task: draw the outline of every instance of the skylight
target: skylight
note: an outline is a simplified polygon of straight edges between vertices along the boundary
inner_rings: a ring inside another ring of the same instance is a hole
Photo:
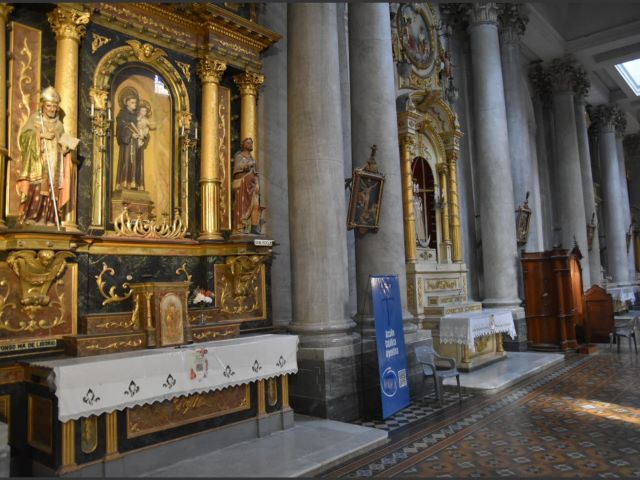
[[[614,65],[620,74],[629,86],[633,91],[636,96],[640,96],[640,59],[636,59],[634,60]]]

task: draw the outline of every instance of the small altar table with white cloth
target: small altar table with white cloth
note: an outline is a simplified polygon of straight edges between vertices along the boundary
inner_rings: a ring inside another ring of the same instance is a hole
[[[634,304],[636,300],[636,294],[640,291],[640,287],[636,285],[631,285],[629,286],[607,287],[606,290],[611,296],[614,301],[614,310],[618,312],[627,310],[629,305]]]
[[[506,358],[502,343],[502,333],[508,334],[512,339],[517,335],[511,311],[498,309],[483,309],[482,311],[478,311],[446,315],[439,322],[439,342],[442,350],[448,350],[448,352],[440,352],[444,355],[451,353],[451,349],[446,349],[447,344],[456,346],[456,359],[460,370],[471,370],[489,362]]]
[[[297,372],[297,336],[268,334],[244,337],[173,347],[89,357],[30,361],[27,388],[28,410],[27,414],[28,456],[59,474],[77,469],[80,465],[119,456],[123,453],[236,422],[289,413],[287,375]]]

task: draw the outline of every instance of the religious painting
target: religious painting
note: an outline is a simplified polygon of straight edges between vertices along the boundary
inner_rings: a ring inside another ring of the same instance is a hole
[[[372,230],[378,230],[384,181],[384,176],[361,169],[354,169],[347,221],[347,229],[357,229],[362,233]]]
[[[167,294],[162,298],[159,309],[160,317],[156,323],[157,339],[157,347],[173,345],[178,345],[184,343],[184,336],[185,312],[183,308],[183,303],[179,296],[175,294]]]
[[[20,193],[16,186],[22,171],[22,162],[18,137],[22,129],[31,115],[37,110],[41,84],[41,31],[17,22],[11,22],[9,55],[8,140],[8,151],[9,157],[6,187],[6,216],[18,216],[20,207],[21,199]]]
[[[111,217],[112,221],[122,213],[123,207],[127,207],[129,215],[134,218],[140,215],[143,219],[154,218],[170,218],[172,211],[172,186],[174,175],[172,170],[173,148],[173,104],[170,90],[162,77],[152,70],[136,66],[129,66],[115,75],[112,93],[112,104],[114,108],[114,129],[110,172],[111,204]]]
[[[404,51],[409,60],[413,64],[419,69],[425,69],[429,68],[434,58],[434,48],[433,35],[421,8],[407,3],[400,8],[397,16],[398,20],[398,26],[399,38]]]

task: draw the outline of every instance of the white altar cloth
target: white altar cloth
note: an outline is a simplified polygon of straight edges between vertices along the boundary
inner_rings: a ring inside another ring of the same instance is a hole
[[[611,287],[607,288],[607,293],[609,293],[615,301],[628,302],[635,303],[635,293],[640,289],[636,286],[628,286],[626,287]]]
[[[297,372],[297,336],[269,334],[201,343],[184,346],[118,353],[91,357],[43,361],[33,360],[31,364],[52,369],[48,383],[58,399],[58,418],[62,421],[95,415],[181,396],[216,390]]]
[[[440,342],[446,344],[462,344],[467,346],[471,352],[475,352],[475,344],[474,339],[478,337],[499,333],[506,333],[513,339],[516,335],[515,327],[512,314],[510,310],[490,309],[485,309],[479,312],[470,312],[446,315],[440,320]]]

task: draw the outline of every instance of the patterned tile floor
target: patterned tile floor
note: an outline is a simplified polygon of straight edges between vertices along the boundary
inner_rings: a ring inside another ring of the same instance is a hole
[[[390,427],[390,443],[324,473],[325,477],[482,477],[527,477],[640,478],[640,357],[627,352],[610,354],[606,348],[601,348],[598,354],[589,356],[571,355],[562,363],[492,396],[477,395],[456,406],[449,406],[402,425]]]

